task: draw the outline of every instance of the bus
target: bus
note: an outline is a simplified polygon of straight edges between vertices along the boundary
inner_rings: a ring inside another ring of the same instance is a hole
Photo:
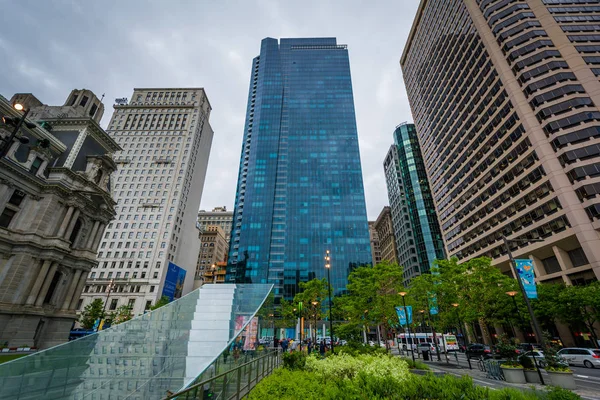
[[[405,350],[409,349],[412,344],[413,350],[417,351],[417,345],[420,343],[430,343],[435,347],[432,333],[411,333],[410,335],[406,333],[401,333],[396,336],[398,346]],[[459,349],[458,343],[455,335],[451,334],[446,334],[436,333],[437,346],[441,352],[458,351]]]

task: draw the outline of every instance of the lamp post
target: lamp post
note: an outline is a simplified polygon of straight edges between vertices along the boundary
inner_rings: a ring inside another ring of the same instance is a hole
[[[441,361],[440,351],[438,343],[437,337],[434,326],[433,325],[433,317],[431,314],[431,308],[429,304],[429,298],[426,298],[427,302],[428,320],[429,322],[432,335],[432,339],[434,343],[436,349],[437,357],[438,361]],[[447,355],[447,351],[445,351],[446,357],[447,362],[448,360]],[[444,345],[444,348],[446,348],[445,342],[443,341]],[[442,338],[443,339],[443,335]]]
[[[328,277],[329,300],[329,313],[331,348],[333,354],[334,352],[334,334],[333,330],[332,309],[332,304],[331,283],[330,272],[331,268],[330,259],[330,251],[326,249],[325,264],[325,268],[327,269]]]
[[[520,323],[523,328],[525,326],[516,301],[516,297],[515,297],[518,292],[516,291],[509,291],[505,293],[512,298],[515,309]],[[513,333],[516,339],[516,332],[514,327],[511,323],[512,330],[513,328]],[[524,334],[527,336],[527,333]]]
[[[107,293],[106,300],[103,307],[102,314],[102,318],[100,319],[104,319],[105,315],[106,306],[107,306],[110,295],[114,286],[114,279],[111,279],[107,287]],[[96,331],[97,333],[100,324],[98,324],[98,326],[96,327]]]
[[[211,269],[212,269],[213,279],[213,284],[216,284],[216,264],[212,264]]]
[[[5,124],[13,125],[14,128],[9,137],[5,139],[4,138],[5,142],[0,150],[0,159],[6,155],[12,144],[13,140],[24,123],[30,129],[35,127],[36,125],[31,123],[27,123],[25,120],[30,110],[29,109],[25,110],[22,104],[17,103],[12,106],[17,110],[20,111],[24,110],[23,115],[19,118],[3,117],[2,120]],[[30,140],[26,137],[22,137],[18,139],[22,144],[27,144]]]
[[[314,308],[314,340],[313,345],[316,344],[317,325],[317,307],[318,303],[317,301],[313,301],[312,304]]]
[[[525,241],[521,240],[515,239],[510,239],[510,240],[503,236],[503,240],[509,257],[509,262],[517,280],[519,285],[519,287],[524,299],[532,322],[534,332],[536,336],[539,343],[543,345],[544,341],[539,324],[535,316],[521,279],[517,270],[515,259],[514,259],[509,246],[509,242],[514,242],[516,243]],[[527,242],[543,242],[543,239],[528,239]]]
[[[520,313],[516,300],[516,294],[519,292],[513,291],[509,291],[505,293],[512,298],[515,309],[521,324],[521,326],[525,327],[524,321]],[[537,362],[537,361],[534,354],[533,356],[533,360],[540,379],[542,385],[545,385],[545,383]],[[531,349],[533,352],[533,345]],[[530,342],[530,339],[526,341]]]
[[[405,299],[406,294],[407,296],[407,292],[399,292],[398,294],[402,297],[403,305],[406,318],[406,323],[408,330],[409,335],[409,339],[411,343],[410,346],[412,358],[414,364],[415,358],[414,356],[413,339],[411,335],[411,331],[409,321],[409,317],[407,309]]]
[[[465,344],[465,353],[469,367],[469,369],[473,369],[470,362],[470,358],[467,352],[467,341],[465,336],[462,330],[462,323],[460,317],[460,315],[458,311],[459,303],[452,303],[452,305],[455,309],[458,322],[458,326],[457,328],[458,332],[460,332],[462,337]]]

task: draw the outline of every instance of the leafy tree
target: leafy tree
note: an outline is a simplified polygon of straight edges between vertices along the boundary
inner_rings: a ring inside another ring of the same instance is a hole
[[[113,312],[106,317],[107,321],[112,325],[116,325],[127,321],[133,318],[132,310],[130,306],[126,305],[122,305]]]
[[[150,310],[155,310],[166,305],[170,303],[172,301],[166,296],[162,296],[154,305],[150,307]]]
[[[104,317],[104,304],[103,300],[99,299],[95,299],[89,304],[85,307],[81,314],[80,319],[80,323],[84,329],[92,329],[97,319],[100,319]]]
[[[365,321],[365,325],[373,324],[379,326],[386,338],[391,328],[397,325],[397,315],[394,307],[400,303],[400,297],[397,293],[402,289],[403,275],[402,268],[396,264],[385,261],[373,267],[368,266],[356,268],[349,276],[349,282],[347,286],[348,294],[344,307],[350,320]]]

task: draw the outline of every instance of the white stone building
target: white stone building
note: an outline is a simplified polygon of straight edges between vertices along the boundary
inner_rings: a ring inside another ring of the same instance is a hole
[[[134,89],[132,100],[117,99],[107,131],[123,149],[114,158],[120,170],[112,176],[118,217],[108,227],[98,250],[98,267],[93,269],[82,294],[83,306],[98,298],[106,300],[108,286],[113,283],[107,306],[108,312],[122,305],[130,305],[134,315],[141,314],[160,298],[163,292],[169,261],[186,270],[185,283],[181,289],[183,294],[192,290],[200,243],[196,220],[202,193],[213,135],[209,122],[211,107],[203,88],[162,88],[158,89]]]
[[[31,94],[17,94],[9,101],[0,95],[0,114],[6,123],[0,122],[0,135],[3,145],[11,141],[6,156],[0,157],[0,345],[7,343],[9,347],[36,346],[40,348],[50,347],[67,341],[72,326],[77,318],[76,311],[88,273],[97,264],[96,252],[105,228],[115,215],[115,204],[110,194],[110,175],[117,168],[111,156],[119,147],[98,124],[105,108],[92,91],[74,89],[63,106],[45,106]],[[23,106],[27,116],[17,135],[22,140],[10,140],[11,134],[24,115],[16,109],[17,102]]]
[[[210,211],[200,210],[198,213],[198,220],[199,228],[202,232],[209,226],[220,226],[223,230],[226,240],[229,244],[233,217],[233,211],[227,211],[226,205],[221,207],[215,207]]]

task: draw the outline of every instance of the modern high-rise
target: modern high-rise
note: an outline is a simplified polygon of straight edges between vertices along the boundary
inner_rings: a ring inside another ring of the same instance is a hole
[[[408,284],[412,278],[429,271],[435,260],[445,258],[443,241],[429,186],[422,155],[414,124],[403,123],[397,126],[394,132],[394,142],[384,160],[384,168],[390,204],[392,224],[396,241],[398,262],[403,269],[404,283]]]
[[[422,0],[400,62],[448,256],[455,256],[463,260],[486,255],[504,272],[509,273],[508,255],[502,237],[519,240],[510,245],[515,258],[533,258],[537,281],[583,284],[600,278],[600,109],[600,7],[597,1],[551,0]]]
[[[223,230],[227,242],[229,242],[231,232],[233,216],[233,211],[227,211],[226,205],[222,207],[216,207],[209,211],[201,210],[198,212],[197,219],[200,231],[202,232],[209,226],[220,226]]]
[[[134,316],[142,313],[164,294],[171,297],[189,292],[193,286],[200,243],[196,220],[204,182],[213,135],[209,122],[211,107],[203,88],[150,88],[134,90],[131,100],[117,99],[107,132],[124,149],[114,156],[119,170],[111,176],[114,196],[117,202],[117,218],[107,228],[98,252],[99,265],[92,270],[84,290],[82,307],[97,298],[104,300],[110,295],[108,311],[123,305],[131,305]]]
[[[345,290],[348,273],[358,265],[371,264],[371,256],[350,70],[347,46],[337,44],[336,38],[266,39],[262,41],[260,53],[253,61],[235,204],[230,250],[228,279],[274,283],[277,298],[295,296],[299,282],[327,276],[324,257],[327,249],[331,252],[331,280],[335,293]]]

